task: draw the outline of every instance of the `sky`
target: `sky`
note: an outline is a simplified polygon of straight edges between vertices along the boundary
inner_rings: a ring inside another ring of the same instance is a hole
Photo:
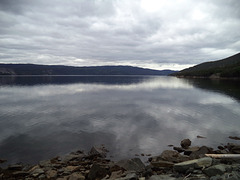
[[[59,65],[80,66],[123,65],[128,65],[156,69],[166,69],[179,70],[204,62],[222,59],[240,52],[240,0],[203,0],[199,1],[193,0],[50,0],[0,0],[0,63],[26,63]]]

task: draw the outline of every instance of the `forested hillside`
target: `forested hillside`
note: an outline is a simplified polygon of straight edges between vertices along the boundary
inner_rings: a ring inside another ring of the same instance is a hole
[[[187,69],[185,69],[176,73],[172,74],[172,75],[180,77],[199,77],[218,78],[240,78],[240,53],[237,54],[232,56],[221,60],[215,61],[206,62]]]
[[[127,66],[103,66],[81,67],[65,66],[57,65],[47,65],[25,64],[0,64],[0,75],[168,75],[174,72],[175,71],[167,70],[163,70],[159,71],[159,70],[146,69],[137,67]]]

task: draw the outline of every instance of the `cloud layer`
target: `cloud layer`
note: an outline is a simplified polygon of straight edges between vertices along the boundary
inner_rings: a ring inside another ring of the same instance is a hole
[[[176,0],[169,1],[165,0],[108,0],[67,0],[69,1],[55,0],[48,1],[40,0],[33,1],[25,0],[12,1],[4,0],[0,0],[0,62],[7,63],[27,63],[50,64],[58,64],[82,66],[99,65],[116,65],[120,64],[127,65],[133,65],[158,69],[163,69],[167,68],[176,69],[181,69],[191,65],[200,63],[204,61],[221,59],[239,52],[240,48],[240,2],[237,0],[214,0],[210,1]]]

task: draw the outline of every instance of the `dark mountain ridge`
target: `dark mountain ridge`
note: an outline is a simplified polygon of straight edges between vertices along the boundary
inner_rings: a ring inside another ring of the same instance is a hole
[[[77,67],[72,66],[56,65],[48,65],[26,64],[0,64],[0,75],[168,75],[177,71],[165,70],[158,70],[148,69],[130,66],[99,66]]]
[[[215,61],[211,61],[200,64],[193,67],[188,68],[173,74],[172,73],[173,76],[184,77],[195,77],[214,78],[240,78],[240,53],[234,55],[224,59]]]

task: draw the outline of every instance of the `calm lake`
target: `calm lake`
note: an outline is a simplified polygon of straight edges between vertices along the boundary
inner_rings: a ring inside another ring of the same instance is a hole
[[[229,142],[238,142],[227,137],[230,136],[240,136],[240,81],[221,80],[187,79],[180,79],[173,77],[135,76],[49,76],[19,77],[0,77],[0,159],[7,159],[9,163],[21,162],[26,163],[35,163],[39,161],[72,152],[80,149],[86,152],[94,145],[104,144],[109,151],[109,155],[114,159],[128,158],[143,153],[157,155],[166,149],[170,149],[169,144],[179,146],[180,141],[185,138],[191,139],[193,145],[207,145],[213,147]],[[205,139],[198,139],[198,135],[208,137]]]

